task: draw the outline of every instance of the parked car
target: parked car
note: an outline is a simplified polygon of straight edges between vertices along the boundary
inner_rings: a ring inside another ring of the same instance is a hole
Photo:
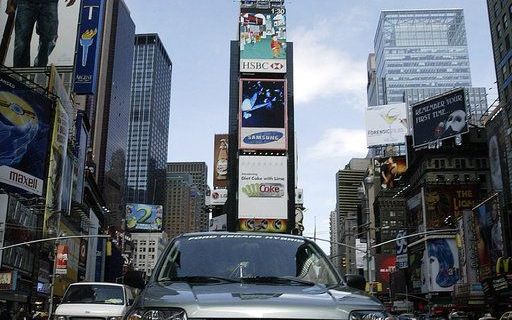
[[[83,282],[71,284],[68,288],[65,293],[61,302],[55,311],[53,319],[58,320],[69,320],[75,318],[85,320],[89,318],[96,320],[99,319],[120,320],[125,314],[134,301],[134,297],[135,289],[122,284],[94,282]]]
[[[383,320],[390,317],[379,300],[347,285],[321,250],[315,243],[303,237],[277,234],[216,232],[188,234],[175,238],[168,246],[159,259],[151,277],[125,319],[129,320],[142,319],[171,319],[175,320],[196,319],[242,319],[247,318],[270,319],[322,319]]]

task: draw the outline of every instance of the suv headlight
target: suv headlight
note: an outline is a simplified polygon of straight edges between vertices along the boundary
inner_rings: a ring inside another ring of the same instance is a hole
[[[66,318],[67,317],[63,316],[54,315],[53,318],[55,320],[66,320]]]
[[[187,316],[185,311],[180,309],[158,309],[136,309],[131,311],[126,318],[126,320],[187,320]]]
[[[350,313],[349,320],[394,320],[395,318],[387,313],[386,311],[378,310],[356,310],[358,311],[353,311]]]

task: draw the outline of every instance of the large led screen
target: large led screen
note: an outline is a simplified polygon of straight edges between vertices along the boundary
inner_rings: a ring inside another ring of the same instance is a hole
[[[239,116],[240,122],[240,149],[251,150],[287,150],[287,138],[286,134],[287,122],[287,118],[286,80],[241,79],[240,84],[240,112]]]
[[[401,144],[405,144],[405,137],[408,133],[407,126],[407,111],[406,106],[403,102],[402,104],[393,104],[368,107],[366,111],[366,122],[367,146],[392,145]]]
[[[0,1],[0,32],[6,41],[2,42],[3,46],[0,48],[0,52],[5,52],[5,61],[0,62],[9,67],[19,67],[46,66],[52,64],[59,66],[70,66],[74,65],[75,48],[80,6],[80,0],[55,1],[11,0]]]
[[[0,184],[15,188],[15,192],[42,196],[46,177],[53,111],[53,102],[46,97],[35,92],[25,85],[0,72]]]
[[[434,142],[443,140],[461,134],[468,133],[466,103],[465,90],[461,89],[416,104],[412,106],[413,136],[413,142],[415,147],[426,145]]]
[[[239,165],[239,190],[238,219],[260,219],[264,218],[277,219],[287,219],[288,215],[287,170],[287,156],[240,156]]]
[[[126,205],[126,222],[127,230],[147,230],[156,231],[161,230],[162,226],[162,219],[163,207],[160,205],[156,205],[136,204],[130,203]]]
[[[268,9],[246,8],[241,8],[240,19],[240,72],[261,73],[286,73],[286,14],[284,7],[274,7]]]

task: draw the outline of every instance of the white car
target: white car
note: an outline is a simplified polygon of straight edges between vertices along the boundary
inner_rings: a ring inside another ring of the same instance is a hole
[[[56,309],[53,319],[58,320],[70,320],[74,318],[86,319],[89,318],[96,320],[102,319],[109,320],[121,320],[134,301],[134,289],[125,285],[113,283],[89,282],[73,283],[68,287],[60,305]]]

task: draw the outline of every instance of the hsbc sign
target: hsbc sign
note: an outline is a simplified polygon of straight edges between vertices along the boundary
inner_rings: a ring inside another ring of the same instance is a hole
[[[286,73],[286,59],[240,59],[240,72],[245,73],[243,72],[252,73]]]

